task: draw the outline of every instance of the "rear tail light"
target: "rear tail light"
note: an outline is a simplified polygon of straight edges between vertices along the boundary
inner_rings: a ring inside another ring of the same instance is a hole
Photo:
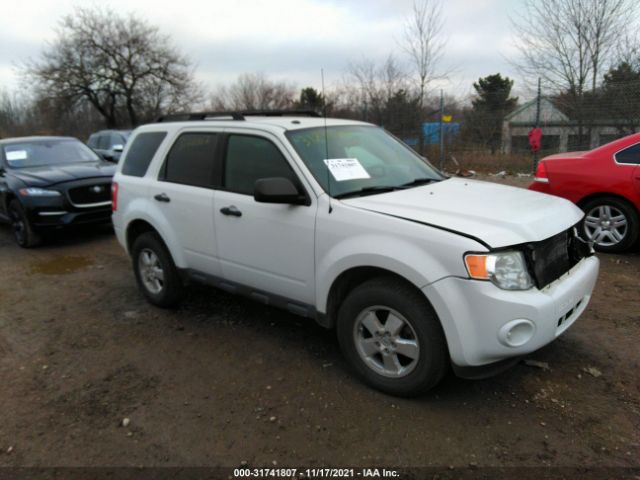
[[[549,183],[549,180],[546,169],[546,163],[542,161],[538,163],[534,177],[534,181],[537,182],[545,183]]]
[[[112,212],[114,212],[117,210],[118,190],[118,184],[114,181],[111,186],[112,206]]]

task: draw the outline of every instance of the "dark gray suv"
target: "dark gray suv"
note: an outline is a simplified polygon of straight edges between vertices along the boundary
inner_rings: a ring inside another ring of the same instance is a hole
[[[131,130],[104,130],[91,134],[86,144],[106,160],[117,163],[120,157],[126,143],[131,133]]]

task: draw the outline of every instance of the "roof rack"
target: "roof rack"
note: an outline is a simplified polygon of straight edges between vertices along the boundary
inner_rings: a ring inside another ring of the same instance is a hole
[[[230,118],[236,121],[244,121],[246,116],[267,116],[271,117],[290,116],[322,117],[319,113],[313,110],[294,110],[256,110],[234,111],[216,111],[194,112],[177,113],[162,116],[158,118],[157,122],[186,121],[200,121],[212,119],[218,119],[222,120]]]

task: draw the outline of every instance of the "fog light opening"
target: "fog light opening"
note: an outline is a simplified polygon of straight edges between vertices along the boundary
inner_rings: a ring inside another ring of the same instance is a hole
[[[533,336],[535,332],[535,326],[531,321],[524,319],[514,320],[504,325],[500,330],[498,336],[500,342],[509,347],[519,347],[527,343]]]

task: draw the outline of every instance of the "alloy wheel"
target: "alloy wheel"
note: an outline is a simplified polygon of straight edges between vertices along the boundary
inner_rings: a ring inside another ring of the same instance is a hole
[[[628,228],[628,221],[624,213],[616,207],[609,205],[599,205],[590,210],[587,214],[584,221],[584,232],[588,239],[593,241],[597,245],[605,247],[615,246],[625,238]]]
[[[415,330],[404,316],[392,309],[384,306],[372,306],[362,311],[358,316],[354,326],[353,337],[357,352],[366,365],[375,372],[386,377],[398,378],[406,376],[414,370],[418,363],[420,352],[420,348]]]
[[[148,291],[153,294],[159,294],[164,287],[164,271],[158,257],[154,251],[148,248],[144,248],[140,252],[138,259],[138,266],[141,280]]]

